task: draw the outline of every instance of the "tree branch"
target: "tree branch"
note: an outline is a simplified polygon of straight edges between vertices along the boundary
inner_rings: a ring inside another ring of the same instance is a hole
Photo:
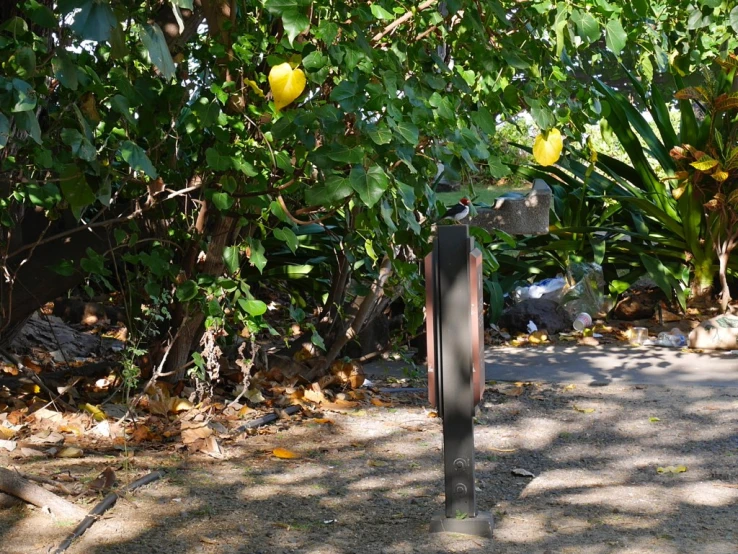
[[[16,497],[36,506],[48,509],[54,517],[59,518],[75,520],[80,520],[87,514],[84,510],[76,505],[22,478],[14,472],[0,467],[0,490],[8,494]]]
[[[420,4],[415,12],[409,11],[385,27],[382,31],[378,33],[372,38],[372,42],[378,42],[385,36],[395,30],[396,28],[405,23],[414,17],[416,13],[424,10],[432,6],[438,2],[438,0],[427,0]]]
[[[372,286],[371,291],[366,297],[364,297],[358,310],[355,315],[351,324],[344,334],[336,338],[322,363],[318,364],[313,371],[313,373],[319,375],[325,372],[338,355],[345,345],[357,335],[361,330],[375,302],[379,298],[384,294],[384,287],[387,281],[392,274],[392,265],[389,257],[385,254],[379,269],[379,274]]]

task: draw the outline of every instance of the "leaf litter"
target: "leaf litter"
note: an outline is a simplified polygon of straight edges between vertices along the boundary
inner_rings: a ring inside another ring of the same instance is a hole
[[[441,421],[430,419],[436,413],[428,410],[421,394],[408,403],[404,398],[380,393],[376,387],[352,388],[365,378],[355,364],[338,368],[326,381],[306,384],[261,372],[253,374],[251,393],[244,395],[243,402],[230,403],[237,387],[217,389],[211,399],[198,404],[188,390],[177,390],[160,383],[146,392],[135,413],[130,413],[118,398],[103,404],[121,382],[114,372],[104,378],[70,382],[71,391],[79,395],[81,413],[64,413],[47,406],[37,386],[24,388],[13,406],[7,402],[8,395],[0,396],[0,440],[14,444],[12,452],[0,442],[0,453],[4,458],[50,464],[50,459],[66,449],[72,452],[81,451],[87,464],[82,472],[77,465],[67,473],[52,468],[49,479],[69,484],[76,503],[97,490],[109,490],[111,478],[123,471],[125,481],[147,469],[141,463],[155,463],[151,457],[158,451],[173,457],[186,456],[194,468],[206,460],[228,468],[230,456],[244,446],[253,451],[252,441],[260,441],[271,455],[255,462],[254,468],[271,460],[301,460],[300,464],[284,464],[284,468],[300,467],[309,468],[329,455],[344,463],[352,463],[349,455],[358,455],[367,470],[380,469],[380,473],[408,471],[409,466],[403,464],[401,451],[393,454],[374,450],[360,433],[354,446],[338,447],[335,454],[322,447],[306,456],[300,452],[272,444],[281,433],[313,427],[320,435],[320,442],[329,444],[339,437],[330,429],[365,429],[372,426],[379,414],[395,423],[395,428],[415,433],[426,428],[405,421],[412,406],[424,406],[414,417],[422,417],[430,432],[416,439],[438,445]],[[514,406],[524,404],[530,412],[540,411],[550,415],[551,406],[561,406],[564,400],[572,410],[571,397],[576,396],[575,412],[592,413],[596,409],[584,407],[591,400],[585,392],[577,394],[575,385],[555,387],[539,383],[496,383],[487,391],[486,400],[504,399],[512,409],[500,412],[517,419],[527,413]],[[526,449],[513,440],[504,440],[517,448],[483,448],[488,451],[510,454],[510,476],[538,477],[536,483],[546,478],[545,467],[518,464],[528,461]],[[255,420],[267,413],[281,413],[275,425],[233,434],[244,421]],[[498,502],[501,510],[512,505],[494,488],[495,494],[486,502]],[[687,466],[658,466],[657,473],[684,473]],[[39,363],[29,360],[43,376],[50,361],[41,357]],[[438,477],[437,452],[426,470]],[[297,406],[301,409],[296,416],[283,415],[285,406]],[[485,485],[480,495],[491,489],[484,470],[480,470],[480,478]],[[294,525],[293,517],[286,519],[291,529],[304,529],[303,524]],[[201,536],[217,541],[210,533],[203,532]],[[30,445],[30,437],[36,437],[40,444]],[[351,419],[359,417],[365,420],[352,425]],[[399,408],[401,413],[395,414],[385,408]],[[69,458],[69,463],[76,464],[80,458]],[[496,465],[494,475],[505,469]],[[530,473],[514,475],[513,469]],[[653,423],[656,416],[646,416]],[[117,458],[110,466],[110,456]],[[418,492],[417,498],[428,497]],[[729,488],[735,485],[717,484]]]

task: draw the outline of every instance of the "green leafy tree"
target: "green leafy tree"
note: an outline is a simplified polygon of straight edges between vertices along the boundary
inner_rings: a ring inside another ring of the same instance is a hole
[[[714,54],[721,34],[698,40],[704,22],[718,21],[730,48],[732,3],[701,2],[699,22],[683,25],[695,8],[686,2],[636,2],[626,5],[605,2],[425,1],[418,3],[286,0],[123,0],[19,0],[0,7],[0,163],[2,167],[0,217],[2,327],[7,330],[43,302],[81,281],[89,290],[125,288],[130,322],[156,319],[156,329],[170,338],[169,369],[180,379],[204,326],[231,340],[237,331],[248,337],[269,329],[261,287],[268,285],[290,291],[292,316],[302,321],[311,301],[322,312],[312,340],[328,352],[323,367],[386,303],[419,280],[416,262],[427,248],[430,229],[422,221],[438,212],[432,184],[440,162],[451,177],[481,171],[500,178],[509,172],[490,145],[500,117],[528,109],[540,128],[566,127],[574,138],[584,122],[600,118],[608,109],[600,94],[591,94],[588,79],[617,66],[618,59],[632,62],[646,80],[672,63],[683,67]],[[210,361],[196,358],[197,371],[205,371]],[[419,293],[405,295],[420,304]]]

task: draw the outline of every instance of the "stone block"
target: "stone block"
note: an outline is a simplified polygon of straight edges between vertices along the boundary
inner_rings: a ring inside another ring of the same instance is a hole
[[[541,179],[536,179],[533,183],[532,190],[524,196],[518,197],[504,197],[498,198],[493,208],[477,208],[477,215],[470,219],[462,222],[489,230],[498,229],[514,235],[537,235],[549,233],[549,215],[552,199],[552,192],[548,185]]]

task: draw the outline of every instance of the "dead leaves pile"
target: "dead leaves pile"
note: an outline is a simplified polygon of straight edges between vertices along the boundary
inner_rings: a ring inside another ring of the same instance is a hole
[[[602,344],[615,344],[623,342],[628,342],[629,338],[628,332],[631,324],[623,322],[609,324],[599,323],[581,332],[573,331],[560,333],[554,336],[543,330],[537,330],[531,333],[523,333],[513,337],[504,331],[492,326],[494,331],[486,335],[486,344],[505,344],[515,347],[537,347],[560,343],[574,342],[586,346],[598,346]]]
[[[248,388],[242,391],[238,403],[218,394],[196,405],[183,395],[194,396],[191,391],[165,383],[156,383],[142,394],[133,410],[123,403],[95,404],[91,402],[78,402],[79,413],[61,413],[48,408],[35,389],[23,400],[13,399],[18,408],[0,412],[0,449],[7,451],[12,458],[29,457],[48,457],[71,458],[103,453],[110,450],[133,452],[138,448],[183,450],[191,454],[200,453],[219,460],[225,456],[224,446],[244,433],[243,424],[273,411],[282,415],[286,406],[300,406],[300,412],[293,416],[283,416],[285,420],[330,426],[334,422],[326,417],[325,412],[341,412],[359,416],[367,414],[364,408],[390,408],[395,404],[391,398],[372,389],[360,388],[365,382],[363,368],[356,362],[338,361],[331,366],[329,375],[309,384],[301,384],[296,376],[290,377],[275,371],[260,371],[251,377]],[[267,427],[244,430],[249,434],[275,432]]]

